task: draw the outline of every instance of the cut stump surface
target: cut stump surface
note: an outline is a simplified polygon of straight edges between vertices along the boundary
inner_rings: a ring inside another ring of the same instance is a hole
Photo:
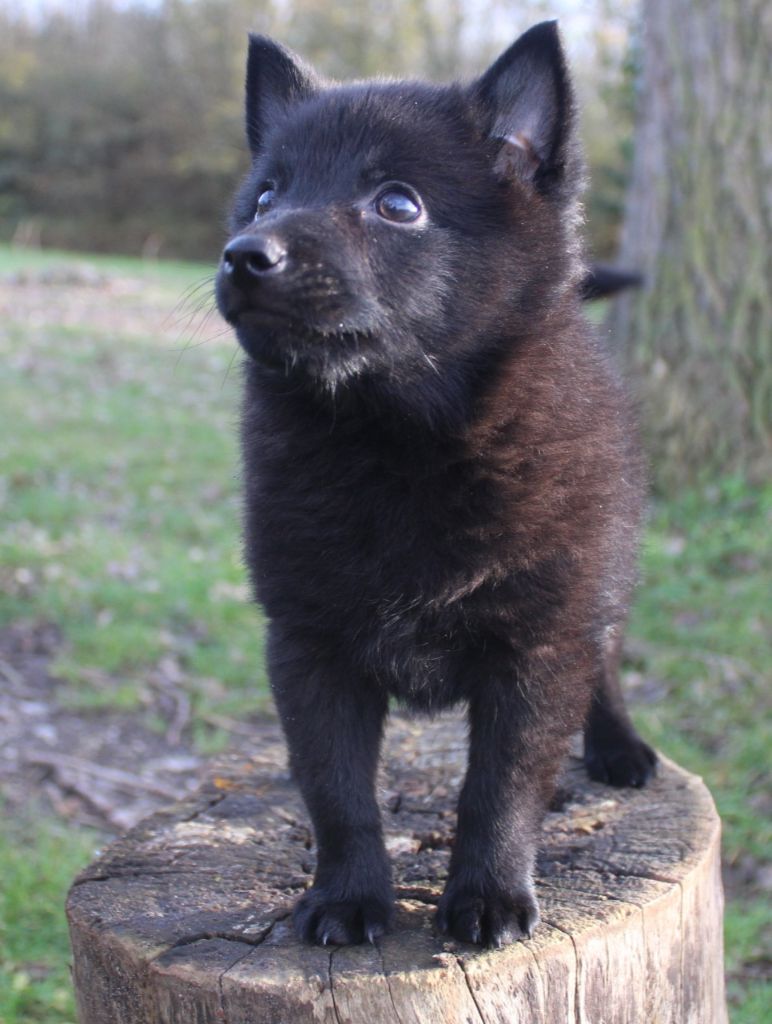
[[[395,716],[387,732],[381,782],[381,800],[387,844],[394,864],[398,902],[395,930],[373,946],[327,948],[303,946],[293,937],[290,916],[293,901],[310,883],[315,865],[312,835],[301,799],[287,772],[284,746],[276,724],[257,729],[255,758],[222,760],[197,794],[150,817],[104,851],[74,882],[67,903],[81,1024],[516,1024],[725,1024],[722,945],[722,896],[719,869],[719,823],[711,797],[700,779],[663,760],[657,777],[645,790],[616,790],[589,781],[579,760],[570,759],[544,829],[537,884],[542,920],[533,939],[494,952],[448,941],[433,932],[433,912],[445,879],[455,820],[455,800],[465,767],[465,729],[460,718],[447,716],[427,724]]]

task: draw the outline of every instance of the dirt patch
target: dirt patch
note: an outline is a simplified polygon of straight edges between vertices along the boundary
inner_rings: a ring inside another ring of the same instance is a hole
[[[0,630],[0,793],[12,814],[42,799],[56,815],[78,824],[93,826],[112,834],[129,828],[157,808],[183,798],[199,786],[207,759],[196,752],[185,730],[174,730],[174,711],[166,720],[166,728],[157,727],[169,712],[161,693],[156,704],[137,712],[109,710],[75,711],[62,704],[63,684],[52,673],[50,664],[64,643],[59,629],[52,623],[22,620]],[[274,720],[266,718],[251,723],[220,721],[225,730],[231,723],[234,733],[230,750],[249,753],[261,739],[279,740],[281,731]],[[170,740],[170,732],[180,732]]]

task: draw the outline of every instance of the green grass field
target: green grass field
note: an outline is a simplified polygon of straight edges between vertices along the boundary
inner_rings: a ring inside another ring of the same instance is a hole
[[[0,617],[7,621],[19,614],[21,597],[27,613],[60,624],[70,647],[56,668],[70,683],[68,698],[77,705],[141,706],[143,669],[172,654],[184,668],[195,704],[242,712],[264,704],[260,633],[254,609],[247,603],[238,536],[239,507],[235,431],[239,371],[234,346],[225,338],[206,340],[220,325],[209,326],[200,339],[189,340],[190,313],[181,296],[206,275],[200,267],[159,265],[159,277],[137,263],[138,276],[124,284],[128,260],[116,260],[111,272],[119,285],[116,297],[100,288],[84,289],[83,308],[76,311],[76,323],[57,324],[55,304],[48,321],[31,331],[24,322],[6,322],[0,337],[0,356],[5,363],[0,450],[5,475],[3,525],[0,529],[0,562],[7,584],[0,588]],[[134,314],[149,275],[154,285],[142,321]],[[118,306],[91,328],[90,303]],[[54,305],[60,287],[48,287]],[[156,325],[161,338],[144,332]],[[9,254],[0,255],[0,274]]]
[[[211,723],[219,717],[239,718],[268,706],[259,615],[249,603],[239,541],[239,488],[236,437],[239,373],[235,346],[215,316],[203,321],[209,288],[206,267],[89,257],[99,280],[67,273],[83,261],[68,254],[19,253],[0,247],[0,506],[0,626],[24,619],[57,623],[65,640],[53,669],[64,681],[59,699],[77,709],[105,708],[127,714],[143,712],[148,674],[173,658],[191,700],[191,731],[199,751],[215,750],[224,738]],[[643,576],[631,627],[626,676],[640,730],[664,752],[704,777],[715,796],[725,827],[724,852],[730,886],[726,918],[727,965],[733,1024],[758,1024],[769,1019],[770,907],[769,675],[770,527],[772,492],[730,478],[654,503],[643,556]],[[0,837],[0,1024],[62,1024],[74,1021],[62,903],[69,880],[100,838],[43,814],[17,817]]]

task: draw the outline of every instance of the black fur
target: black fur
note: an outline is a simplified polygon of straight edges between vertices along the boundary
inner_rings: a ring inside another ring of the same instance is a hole
[[[464,702],[470,717],[470,753],[448,883],[438,911],[438,926],[457,938],[497,946],[531,933],[539,917],[531,877],[542,816],[570,735],[586,722],[587,765],[593,776],[617,785],[642,785],[654,769],[654,754],[634,733],[619,692],[617,662],[632,584],[643,475],[622,389],[580,311],[579,286],[584,273],[577,233],[581,164],[574,136],[574,101],[555,25],[549,22],[528,31],[477,81],[468,86],[387,81],[326,85],[289,53],[263,37],[250,40],[247,111],[253,167],[240,191],[217,283],[218,303],[247,353],[243,425],[246,552],[256,594],[269,619],[268,668],[297,779],[313,820],[319,852],[315,882],[296,907],[296,928],[306,941],[344,943],[373,939],[390,926],[392,889],[374,788],[381,733],[391,698],[425,712]],[[396,190],[412,221],[386,219],[383,194]]]
[[[580,296],[586,301],[610,297],[625,289],[642,287],[644,283],[643,275],[635,271],[630,271],[595,262],[589,269],[580,285]]]

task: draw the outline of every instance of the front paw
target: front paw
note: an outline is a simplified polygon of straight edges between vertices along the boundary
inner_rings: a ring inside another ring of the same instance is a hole
[[[654,750],[634,732],[623,736],[615,737],[612,741],[606,740],[600,743],[586,737],[584,760],[590,779],[619,787],[634,787],[639,788],[645,785],[656,772],[657,755]]]
[[[293,914],[294,927],[300,939],[308,943],[341,945],[358,944],[366,940],[373,943],[389,929],[393,914],[393,903],[390,895],[369,894],[356,898],[345,898],[323,887],[313,886],[296,903]]]
[[[456,883],[451,878],[439,903],[436,920],[439,930],[449,934],[457,940],[497,948],[525,938],[530,938],[539,921],[538,904],[529,886],[522,886],[508,891],[494,886]]]

